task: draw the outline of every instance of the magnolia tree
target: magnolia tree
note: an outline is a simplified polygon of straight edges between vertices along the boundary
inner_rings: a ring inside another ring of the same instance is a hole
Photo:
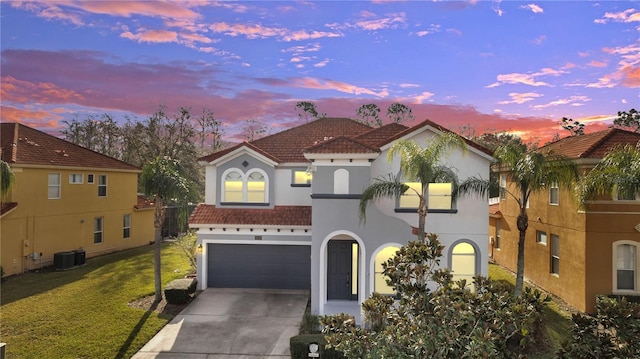
[[[428,234],[424,241],[413,241],[402,247],[395,256],[383,264],[384,273],[388,278],[387,282],[397,291],[397,301],[392,297],[375,293],[362,304],[366,322],[364,327],[357,327],[352,317],[344,314],[320,317],[328,345],[349,358],[513,358],[529,352],[535,345],[540,343],[544,332],[542,317],[542,310],[547,299],[537,291],[532,291],[527,288],[521,297],[512,296],[507,285],[476,276],[474,290],[466,289],[466,281],[453,281],[451,273],[445,269],[439,269],[443,248],[435,234]]]

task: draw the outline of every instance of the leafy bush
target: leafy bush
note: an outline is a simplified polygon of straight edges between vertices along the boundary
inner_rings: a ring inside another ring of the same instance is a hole
[[[571,339],[564,343],[558,354],[558,358],[594,358],[640,358],[640,316],[640,304],[628,301],[626,297],[616,298],[601,296],[596,299],[596,315],[592,317],[587,315],[577,314],[573,315],[574,326],[571,330]]]
[[[325,348],[326,342],[323,334],[305,334],[296,336],[290,338],[290,350],[292,359],[309,359],[309,345],[313,343],[318,344],[318,349],[319,357],[325,359],[341,359],[345,357],[342,354],[330,348]]]
[[[531,351],[534,346],[542,342],[544,330],[542,316],[544,304],[548,299],[539,292],[526,289],[521,297],[514,297],[506,285],[481,277],[475,277],[473,289],[466,289],[466,281],[453,281],[451,273],[445,269],[438,269],[443,248],[435,234],[429,234],[424,242],[414,241],[401,248],[395,256],[384,264],[384,272],[389,278],[388,283],[394,287],[400,296],[396,303],[392,298],[374,294],[362,304],[367,322],[364,328],[356,326],[354,320],[346,315],[320,317],[328,345],[343,353],[349,358],[516,358]]]
[[[172,281],[166,286],[164,291],[167,302],[171,304],[180,304],[185,303],[190,299],[191,294],[195,293],[197,282],[196,278],[187,278],[183,279],[176,279]]]

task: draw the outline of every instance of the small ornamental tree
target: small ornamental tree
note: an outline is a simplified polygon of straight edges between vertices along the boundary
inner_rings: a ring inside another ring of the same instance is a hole
[[[356,326],[352,317],[344,314],[320,317],[328,347],[344,353],[347,358],[514,358],[527,353],[540,342],[544,331],[541,311],[547,298],[538,292],[526,289],[522,297],[513,297],[505,284],[476,276],[474,290],[465,289],[466,281],[453,281],[451,273],[445,269],[439,269],[443,247],[435,234],[428,234],[424,241],[414,241],[402,247],[393,258],[389,259],[383,266],[387,281],[397,292],[399,300],[375,293],[363,303],[363,311],[367,322],[364,327]]]
[[[146,196],[153,199],[155,212],[154,217],[155,236],[154,259],[155,302],[160,302],[162,299],[161,282],[161,255],[160,257],[162,235],[161,231],[165,216],[166,204],[171,201],[184,205],[189,201],[191,192],[192,185],[190,181],[186,178],[184,170],[178,161],[168,157],[157,157],[143,167],[140,178],[140,182]]]
[[[580,314],[574,314],[572,319],[574,323],[571,333],[571,337],[558,352],[558,358],[566,359],[573,358],[596,359],[603,358],[640,358],[640,304],[628,301],[626,297],[618,298],[611,298],[602,296],[597,298],[596,303],[597,314],[593,317]]]

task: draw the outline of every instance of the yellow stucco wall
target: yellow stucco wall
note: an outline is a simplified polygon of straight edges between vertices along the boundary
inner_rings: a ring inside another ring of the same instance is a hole
[[[18,206],[0,219],[1,264],[7,276],[53,264],[54,253],[64,251],[83,249],[89,257],[124,249],[142,246],[153,240],[153,210],[138,211],[133,208],[137,202],[137,173],[86,169],[34,168],[15,166],[13,170],[15,175],[15,182],[6,201],[17,202]],[[48,199],[48,173],[59,173],[61,177],[60,199]],[[95,217],[103,217],[103,243],[94,244],[94,221]],[[107,175],[107,197],[98,197],[98,175]],[[131,229],[129,238],[123,239],[123,217],[126,213],[131,215]],[[83,184],[69,184],[69,177],[71,173],[83,175]],[[94,174],[94,184],[87,183],[88,174]]]
[[[601,201],[588,207],[587,213],[580,207],[570,191],[561,189],[558,206],[549,204],[549,190],[534,194],[530,200],[528,211],[529,223],[525,243],[525,278],[562,299],[572,306],[579,310],[591,313],[595,311],[595,295],[612,294],[612,243],[619,240],[630,240],[640,242],[640,234],[633,227],[640,222],[640,202]],[[500,202],[501,220],[501,250],[494,250],[493,258],[496,262],[513,271],[517,271],[518,230],[516,224],[518,207],[514,198],[507,196],[506,200]],[[558,276],[551,273],[551,234],[559,235],[560,242],[560,270]],[[547,245],[536,243],[536,231],[544,231],[547,235]],[[490,219],[490,232],[495,234],[495,219]],[[508,188],[512,188],[508,180]]]

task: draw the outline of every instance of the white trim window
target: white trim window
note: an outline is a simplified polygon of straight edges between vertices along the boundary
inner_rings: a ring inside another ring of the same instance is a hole
[[[89,184],[93,184],[94,182],[94,174],[88,174],[87,177],[87,183]]]
[[[222,194],[221,203],[268,203],[268,178],[265,172],[259,169],[254,169],[244,174],[239,169],[229,169],[223,173]]]
[[[123,216],[123,238],[126,239],[130,238],[131,234],[131,214],[126,214],[124,215]]]
[[[82,174],[73,173],[69,174],[69,183],[72,184],[81,184],[84,182],[84,178],[83,174]]]
[[[98,187],[97,185],[98,191],[98,197],[106,197],[107,195],[107,175],[98,175]]]
[[[639,287],[638,272],[638,264],[640,260],[640,250],[639,252],[640,243],[631,241],[618,241],[613,243],[613,293],[636,293],[640,291]]]
[[[60,199],[61,197],[61,178],[60,173],[49,173],[48,176],[48,199]]]
[[[559,252],[560,240],[559,236],[555,234],[551,234],[550,239],[551,243],[550,248],[551,248],[550,255],[550,273],[555,275],[559,275],[559,269],[560,259]]]
[[[103,241],[103,232],[104,218],[102,217],[95,217],[94,220],[94,227],[93,238],[94,244],[101,244]]]
[[[549,190],[549,204],[552,205],[559,205],[559,189],[558,182],[553,182],[550,187]]]
[[[542,231],[536,231],[536,242],[543,245],[547,245],[547,236],[546,232]]]
[[[499,192],[499,196],[500,200],[506,200],[506,189],[507,183],[506,178],[506,174],[500,174],[500,177],[499,182],[500,180],[499,187],[500,187]]]

